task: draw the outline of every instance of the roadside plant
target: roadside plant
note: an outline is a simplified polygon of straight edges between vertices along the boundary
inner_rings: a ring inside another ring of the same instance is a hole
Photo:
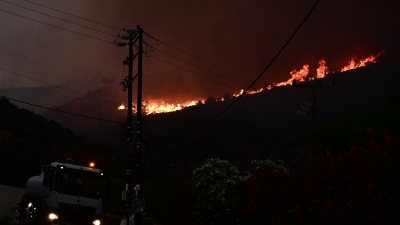
[[[218,158],[213,159],[208,159],[203,166],[194,170],[192,179],[194,184],[195,198],[195,202],[193,210],[193,214],[198,224],[204,225],[215,224],[237,224],[237,215],[234,211],[231,202],[232,199],[235,194],[235,184],[240,178],[239,170],[234,166],[230,164],[227,160],[222,160]]]

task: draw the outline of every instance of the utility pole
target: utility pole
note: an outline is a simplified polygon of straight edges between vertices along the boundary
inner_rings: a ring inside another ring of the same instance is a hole
[[[143,54],[143,30],[139,25],[136,29],[128,29],[124,30],[129,34],[126,36],[120,36],[122,39],[129,40],[128,46],[129,48],[129,55],[123,63],[129,67],[128,75],[121,83],[123,90],[128,90],[128,95],[126,141],[128,145],[127,156],[126,181],[125,193],[126,193],[125,201],[126,207],[126,218],[125,216],[126,225],[130,225],[130,217],[132,214],[132,203],[133,201],[134,224],[137,225],[142,225],[142,216],[144,207],[143,190],[143,181],[142,158],[143,140],[142,97]],[[137,94],[137,125],[135,137],[133,137],[132,106],[133,81],[136,77],[138,79]],[[133,61],[138,55],[138,71],[134,78],[133,76]],[[133,54],[133,47],[136,41],[139,41],[137,54]],[[132,183],[133,171],[135,172],[136,185],[133,187]],[[126,43],[115,43],[121,47],[126,46]],[[135,192],[135,198],[133,198],[133,189]]]
[[[139,41],[138,48],[138,71],[137,76],[138,80],[137,105],[137,127],[136,138],[135,161],[136,183],[136,187],[135,185],[137,195],[134,201],[134,211],[135,215],[134,217],[135,221],[135,225],[142,225],[142,217],[144,205],[143,192],[143,179],[142,160],[143,138],[142,102],[142,77],[143,73],[142,69],[143,63],[143,29],[139,26],[137,26],[138,36]]]
[[[128,35],[123,35],[119,37],[125,40],[129,40],[128,45],[129,50],[129,54],[127,58],[123,62],[124,65],[128,65],[128,75],[121,83],[124,91],[128,90],[127,115],[127,123],[126,134],[127,150],[126,155],[127,159],[126,170],[125,201],[125,217],[126,225],[130,225],[130,218],[132,207],[133,194],[132,189],[132,181],[133,153],[133,132],[132,111],[132,107],[133,79],[133,61],[136,56],[133,52],[133,48],[134,44],[137,40],[137,34],[136,30],[131,30],[127,29],[126,31]],[[118,43],[114,43],[118,45],[116,46],[122,47],[126,46],[126,42],[120,42]]]
[[[310,90],[311,89],[312,98],[311,101],[311,105],[312,121],[312,125],[315,126],[317,122],[317,95],[316,95],[319,89],[321,89],[332,88],[335,84],[335,82],[334,82],[330,85],[322,85],[320,80],[318,83],[308,84],[296,84],[295,80],[293,83],[294,88],[295,87],[301,87],[306,88]]]
[[[295,80],[293,83],[294,88],[295,87],[301,87],[306,88],[309,90],[311,89],[312,98],[311,101],[311,106],[312,122],[312,126],[315,127],[317,123],[317,93],[319,89],[321,89],[332,88],[335,84],[334,80],[331,85],[322,85],[320,79],[318,83],[308,84],[296,84]],[[312,158],[314,162],[315,160],[316,154],[316,150],[314,146],[312,152]]]

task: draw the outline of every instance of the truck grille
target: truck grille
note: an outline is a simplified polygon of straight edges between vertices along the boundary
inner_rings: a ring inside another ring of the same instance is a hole
[[[64,203],[58,203],[58,207],[60,212],[65,212],[66,214],[73,215],[95,215],[96,211],[96,208],[92,207],[83,206],[75,204],[76,205]]]

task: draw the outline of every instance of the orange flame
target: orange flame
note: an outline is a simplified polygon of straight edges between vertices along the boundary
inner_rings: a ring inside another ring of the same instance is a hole
[[[320,78],[324,78],[326,74],[328,74],[329,73],[328,68],[326,65],[326,61],[323,59],[322,58],[319,62],[319,68],[317,70],[317,74],[316,78],[318,79]]]
[[[383,54],[384,51],[383,50],[376,55],[377,56],[372,55],[364,59],[361,59],[357,64],[354,60],[354,58],[353,58],[348,62],[350,63],[342,68],[341,68],[340,72],[343,72],[354,69],[361,67],[365,67],[367,65],[371,63],[376,63],[376,59],[382,54]]]
[[[316,71],[316,76],[314,77],[309,76],[309,72],[310,72],[308,63],[303,65],[302,69],[298,70],[294,70],[290,72],[291,77],[286,81],[281,82],[276,84],[269,84],[264,88],[260,88],[256,90],[248,91],[244,93],[244,89],[241,89],[238,94],[233,94],[232,97],[238,97],[243,94],[255,94],[262,92],[266,90],[270,90],[276,86],[281,86],[292,85],[294,81],[298,82],[302,82],[307,80],[318,79],[323,78],[330,73],[326,64],[328,63],[323,59],[319,59],[319,66]],[[151,114],[166,113],[181,110],[188,107],[200,104],[205,104],[205,100],[192,101],[188,101],[184,103],[167,103],[163,101],[152,100],[152,101],[143,102],[143,110],[146,115]],[[352,58],[349,62],[349,64],[341,68],[341,72],[366,66],[371,63],[376,63],[376,59],[384,52],[383,50],[376,55],[372,55],[364,59],[361,59],[357,64]],[[126,106],[122,103],[118,108],[118,110],[125,110]],[[225,98],[220,98],[215,101],[225,101]]]
[[[292,84],[294,80],[299,81],[305,81],[309,72],[309,65],[306,64],[302,66],[304,67],[298,71],[296,70],[291,71],[290,73],[292,76],[291,78],[286,81],[282,82],[279,83],[274,86],[283,86],[290,85]]]
[[[172,112],[184,109],[184,108],[196,105],[199,104],[195,101],[190,101],[183,103],[175,103],[177,104],[170,103],[166,103],[163,101],[159,102],[155,101],[152,102],[148,101],[147,102],[143,102],[143,106],[145,114],[150,114],[165,113]],[[202,100],[201,103],[204,103],[204,100]]]
[[[126,108],[124,104],[121,104],[118,108],[118,110],[125,110]]]

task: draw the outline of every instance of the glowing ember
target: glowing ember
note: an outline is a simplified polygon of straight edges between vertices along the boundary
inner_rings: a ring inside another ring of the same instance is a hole
[[[239,93],[237,94],[233,94],[233,97],[238,97],[244,93],[244,89],[241,89]]]
[[[263,88],[259,88],[259,89],[252,91],[247,91],[246,94],[255,94],[265,91],[265,89]]]
[[[303,65],[302,69],[298,70],[294,70],[290,72],[291,78],[286,81],[281,82],[276,84],[269,84],[264,87],[266,88],[260,88],[256,90],[248,91],[244,93],[244,89],[241,89],[238,94],[233,94],[232,97],[238,97],[243,94],[255,94],[262,92],[266,90],[270,90],[276,86],[281,86],[292,85],[293,81],[300,82],[310,80],[323,78],[330,73],[327,66],[326,67],[327,62],[322,58],[319,62],[319,67],[317,68],[315,77],[313,76],[309,76],[309,72],[310,72],[308,64]],[[184,109],[184,108],[200,104],[205,104],[205,100],[192,101],[188,101],[184,103],[168,103],[161,101],[152,100],[152,101],[143,102],[143,110],[145,114],[152,114],[165,113],[172,112]],[[340,73],[348,70],[355,69],[360,67],[364,67],[371,63],[376,63],[376,59],[385,51],[382,51],[376,55],[372,55],[364,59],[361,59],[357,64],[354,59],[349,60],[349,64],[341,68]],[[126,106],[122,103],[118,108],[118,110],[125,110]],[[227,99],[220,98],[215,101],[224,101]]]
[[[121,104],[118,108],[118,110],[125,110],[126,108],[124,104]]]

